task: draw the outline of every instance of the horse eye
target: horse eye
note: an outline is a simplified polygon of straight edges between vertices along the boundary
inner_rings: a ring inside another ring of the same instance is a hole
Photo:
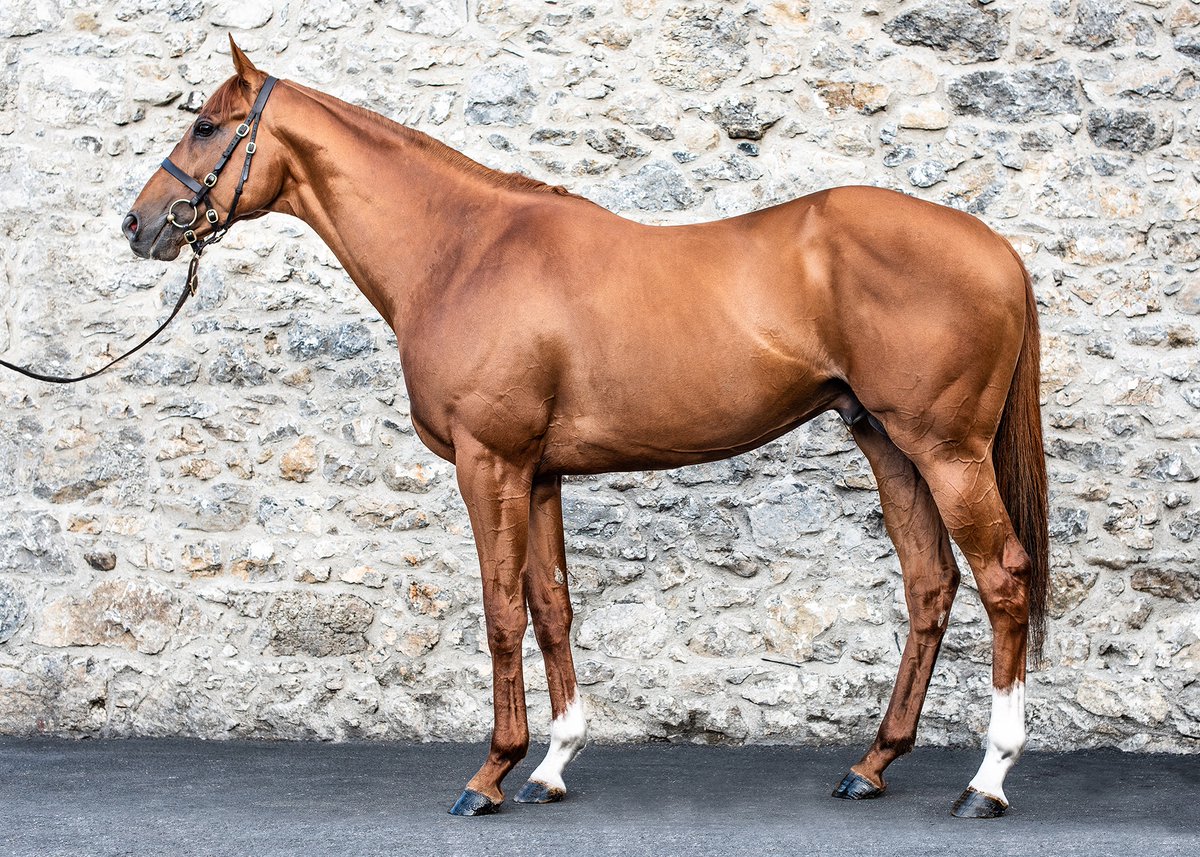
[[[212,123],[205,120],[199,120],[196,125],[194,132],[196,136],[203,137],[209,137],[215,132],[216,128]]]

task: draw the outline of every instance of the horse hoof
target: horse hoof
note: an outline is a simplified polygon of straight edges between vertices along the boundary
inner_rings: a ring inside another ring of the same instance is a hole
[[[549,786],[533,780],[528,780],[515,797],[516,802],[526,804],[546,804],[561,801],[565,795],[565,790]]]
[[[855,800],[878,798],[884,794],[884,789],[878,788],[857,773],[850,771],[831,795],[837,798]]]
[[[968,787],[953,805],[952,815],[959,818],[994,818],[1002,816],[1006,813],[1008,805],[996,798],[972,788]]]
[[[458,816],[476,816],[496,813],[501,806],[484,795],[467,788],[450,810],[450,814]]]

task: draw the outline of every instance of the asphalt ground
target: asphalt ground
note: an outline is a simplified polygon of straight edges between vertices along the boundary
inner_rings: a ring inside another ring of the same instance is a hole
[[[892,766],[885,798],[856,802],[836,800],[829,795],[862,748],[714,747],[657,744],[589,747],[567,770],[568,796],[562,803],[538,806],[506,802],[499,814],[478,818],[451,817],[447,811],[484,757],[485,747],[459,744],[327,743],[166,740],[69,740],[0,738],[0,853],[6,857],[143,857],[370,855],[569,855],[873,855],[1019,855],[1023,857],[1200,855],[1200,756],[1135,755],[1106,750],[1065,754],[1027,753],[1005,786],[1013,805],[1004,819],[956,820],[948,811],[982,759],[980,752],[922,748]],[[505,783],[510,798],[535,766],[545,748],[537,747]]]

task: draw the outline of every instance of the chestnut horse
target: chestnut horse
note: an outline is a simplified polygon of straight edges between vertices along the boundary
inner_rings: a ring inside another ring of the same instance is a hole
[[[563,475],[678,467],[725,458],[760,446],[827,410],[839,412],[875,473],[886,527],[901,564],[910,625],[893,694],[874,743],[834,793],[855,800],[883,794],[885,767],[913,746],[919,716],[959,581],[951,537],[969,562],[993,631],[992,710],[984,761],[953,810],[958,816],[995,816],[1007,809],[1002,781],[1023,747],[1027,639],[1040,646],[1048,575],[1046,476],[1040,425],[1038,323],[1030,279],[1012,246],[972,215],[870,186],[826,190],[743,216],[695,225],[656,228],[627,220],[561,188],[486,168],[421,133],[299,84],[280,80],[265,104],[237,220],[279,211],[300,218],[317,232],[396,334],[416,433],[433,452],[454,464],[478,550],[493,678],[494,723],[489,755],[452,810],[464,816],[493,812],[505,798],[500,783],[529,748],[521,652],[529,613],[543,654],[553,715],[550,751],[515,799],[542,804],[564,796],[563,769],[585,743],[586,724],[570,650],[571,623],[560,491]],[[234,75],[217,90],[169,157],[196,181],[241,132],[267,77],[233,44]],[[145,185],[123,226],[137,255],[171,261],[188,242],[168,210],[183,192],[179,176],[160,169]],[[203,204],[226,216],[235,189],[218,181]],[[203,215],[189,241],[214,230]]]

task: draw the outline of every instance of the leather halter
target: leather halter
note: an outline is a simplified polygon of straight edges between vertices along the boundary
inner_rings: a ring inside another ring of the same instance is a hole
[[[252,160],[256,150],[256,137],[264,108],[277,80],[274,76],[267,76],[249,113],[235,131],[232,138],[215,165],[202,181],[198,181],[174,163],[169,156],[163,159],[161,166],[167,173],[185,185],[192,193],[191,198],[176,199],[168,208],[167,219],[172,225],[184,230],[184,239],[198,256],[207,245],[221,241],[234,219],[238,203],[249,175]],[[248,136],[245,158],[239,180],[225,220],[218,227],[219,215],[208,198],[237,147]],[[193,228],[197,222],[202,204],[206,221],[216,228],[205,238],[198,238]],[[191,218],[185,223],[177,219],[175,213],[180,204],[191,208]]]
[[[162,168],[192,191],[193,197],[176,199],[168,208],[167,219],[170,224],[184,230],[184,239],[192,248],[193,256],[190,261],[184,287],[170,315],[156,330],[136,346],[97,370],[75,377],[64,377],[42,374],[0,359],[0,365],[33,379],[49,383],[66,384],[94,378],[125,358],[137,352],[154,340],[177,316],[190,296],[196,293],[200,255],[205,247],[221,240],[234,220],[238,203],[249,175],[252,158],[256,150],[255,140],[265,104],[278,80],[268,75],[246,119],[238,126],[232,139],[209,174],[199,182],[167,158],[162,161]],[[225,220],[217,227],[220,217],[207,198],[240,142],[247,137],[246,153],[240,177]],[[192,227],[197,223],[201,204],[205,209],[205,219],[216,227],[209,235],[199,239]],[[185,224],[175,219],[175,210],[180,204],[189,205],[192,211],[191,219]]]

